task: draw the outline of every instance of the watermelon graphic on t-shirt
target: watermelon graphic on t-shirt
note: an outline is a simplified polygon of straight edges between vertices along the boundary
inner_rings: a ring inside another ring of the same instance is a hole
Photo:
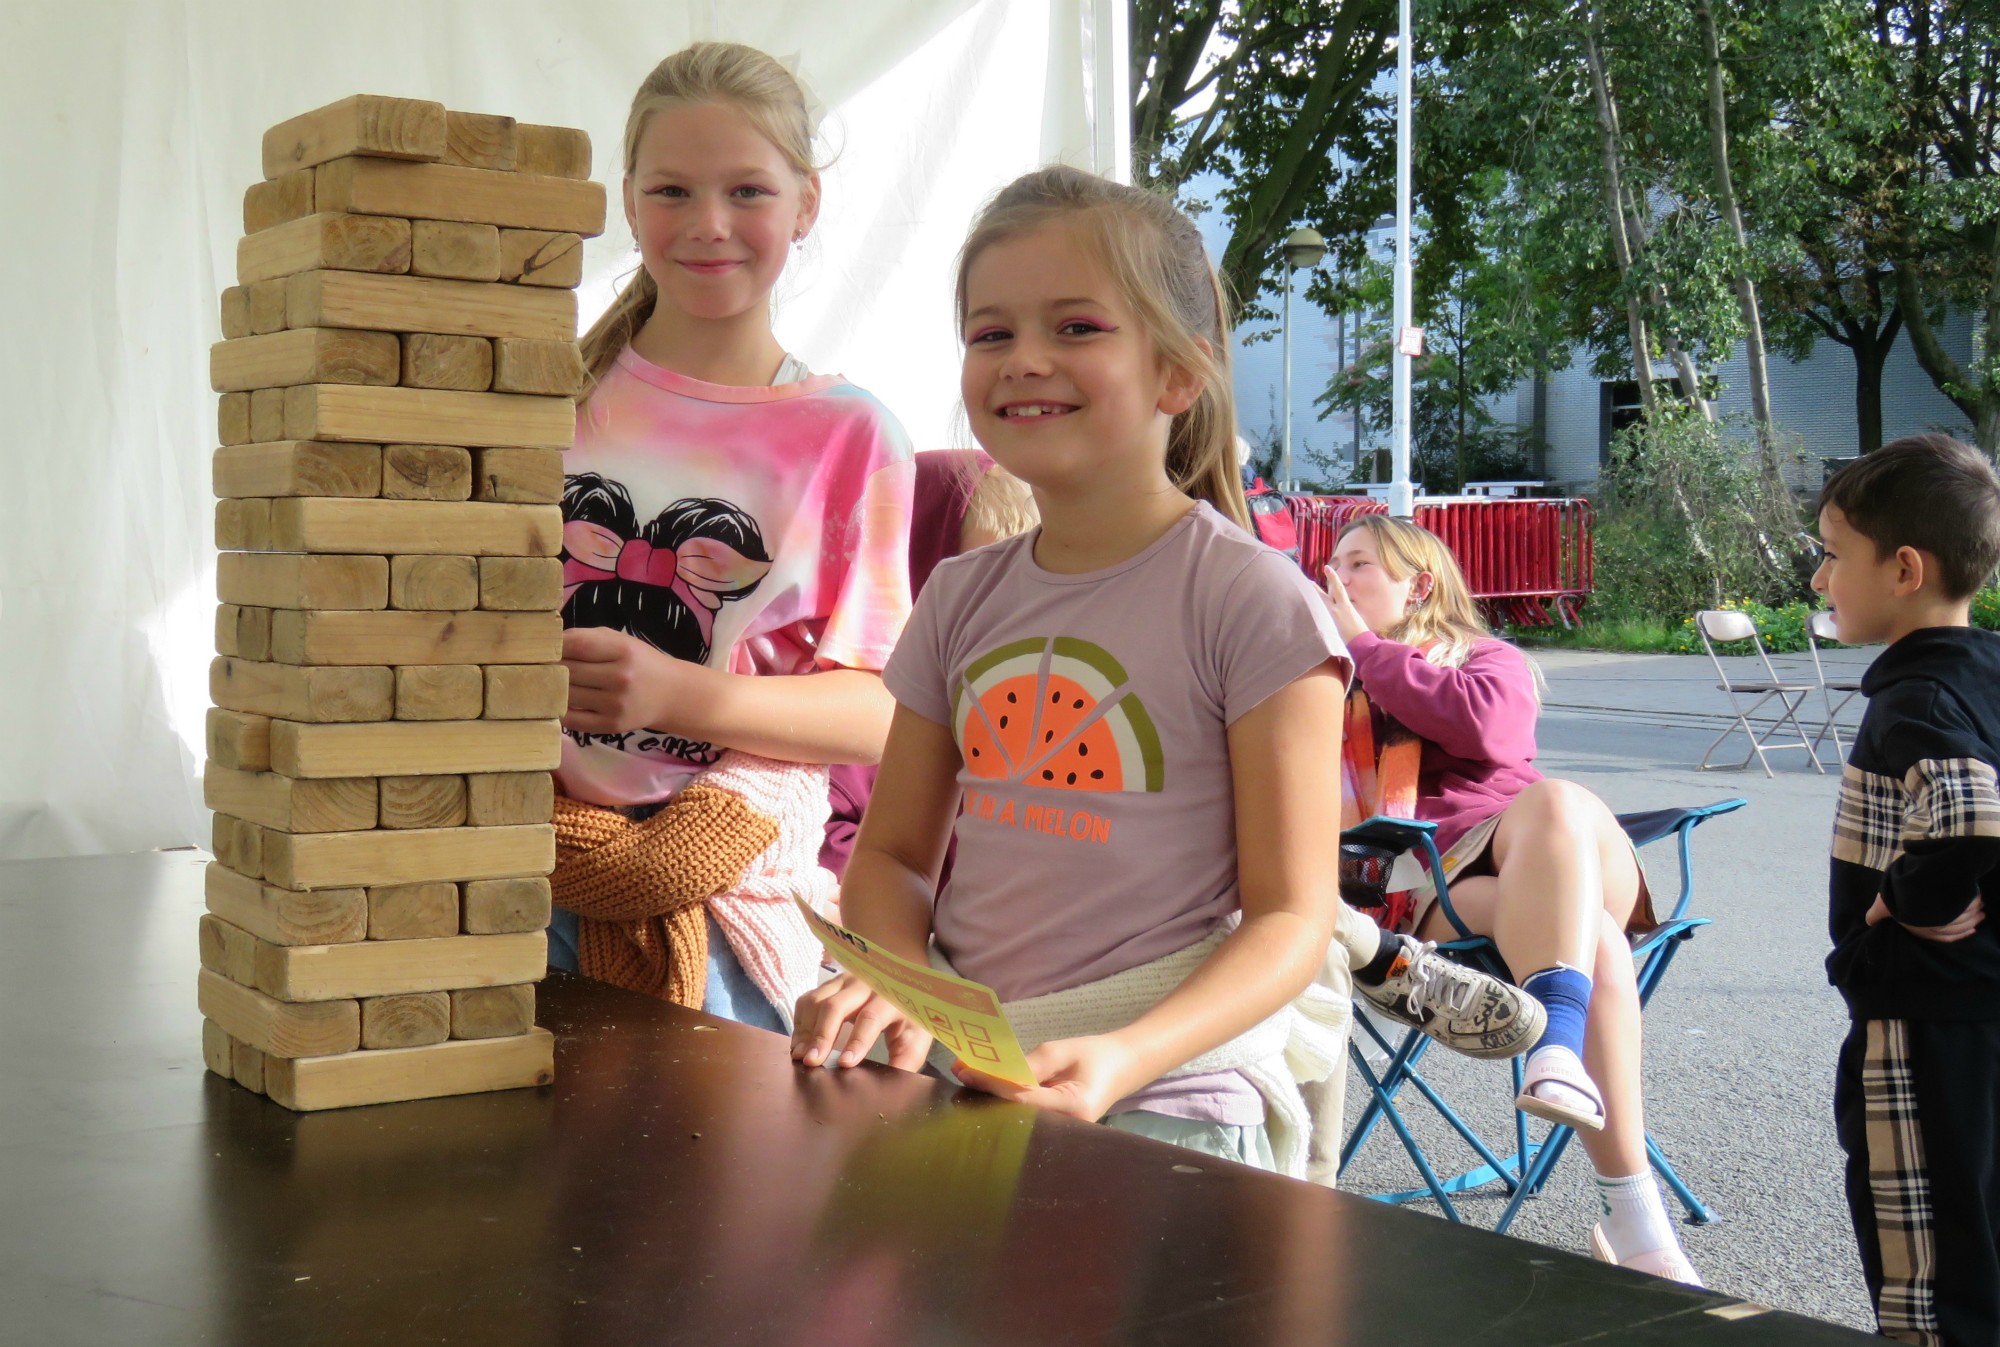
[[[1044,788],[1099,792],[1159,792],[1163,787],[1163,760],[1158,732],[1120,662],[1099,646],[1074,637],[1040,637],[1017,641],[988,652],[968,666],[954,698],[953,726],[969,776]]]

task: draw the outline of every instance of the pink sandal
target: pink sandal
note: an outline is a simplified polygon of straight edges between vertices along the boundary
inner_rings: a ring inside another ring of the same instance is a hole
[[[1550,1049],[1534,1053],[1527,1061],[1522,1088],[1515,1101],[1515,1108],[1533,1116],[1581,1131],[1598,1132],[1604,1128],[1604,1107],[1601,1093],[1574,1055],[1565,1050]],[[1563,1085],[1591,1100],[1592,1111],[1587,1112],[1535,1095],[1535,1087],[1545,1082]]]
[[[1705,1286],[1684,1251],[1677,1247],[1661,1248],[1640,1253],[1622,1261],[1615,1259],[1610,1244],[1603,1234],[1601,1225],[1593,1225],[1589,1235],[1589,1249],[1594,1259],[1648,1275],[1700,1288]]]

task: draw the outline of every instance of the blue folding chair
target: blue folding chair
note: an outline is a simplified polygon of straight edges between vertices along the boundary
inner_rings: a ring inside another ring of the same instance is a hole
[[[1382,1122],[1386,1120],[1424,1180],[1423,1188],[1373,1194],[1374,1199],[1398,1204],[1432,1197],[1451,1221],[1464,1221],[1451,1196],[1499,1183],[1511,1197],[1494,1228],[1504,1234],[1526,1199],[1540,1193],[1575,1133],[1571,1127],[1552,1124],[1539,1140],[1530,1139],[1528,1114],[1514,1111],[1514,1153],[1502,1158],[1416,1069],[1435,1041],[1411,1028],[1394,1045],[1368,1017],[1356,1014],[1355,1023],[1389,1059],[1379,1074],[1369,1063],[1363,1043],[1350,1039],[1350,1057],[1370,1096],[1341,1152],[1340,1165],[1343,1172]],[[1655,992],[1683,942],[1711,919],[1686,915],[1694,889],[1689,834],[1705,820],[1745,807],[1741,798],[1698,807],[1619,815],[1618,821],[1637,846],[1677,837],[1681,872],[1681,891],[1665,921],[1634,944],[1639,1001],[1643,1009]],[[1376,816],[1343,834],[1343,839],[1393,851],[1421,850],[1437,883],[1439,906],[1460,938],[1437,945],[1439,951],[1510,982],[1511,976],[1491,939],[1471,933],[1451,904],[1432,824]],[[1399,1111],[1398,1100],[1405,1086],[1414,1087],[1478,1156],[1482,1164],[1450,1177],[1441,1177]],[[1649,1133],[1645,1143],[1651,1164],[1684,1207],[1692,1224],[1707,1224],[1716,1218],[1685,1184]],[[1524,1058],[1510,1062],[1514,1098],[1523,1086]]]

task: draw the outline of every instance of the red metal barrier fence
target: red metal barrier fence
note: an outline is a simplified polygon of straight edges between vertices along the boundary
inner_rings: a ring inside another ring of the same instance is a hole
[[[1416,505],[1414,522],[1440,536],[1458,561],[1473,593],[1490,620],[1516,626],[1572,624],[1593,586],[1592,511],[1588,501],[1581,499],[1446,500]],[[1387,513],[1386,502],[1370,498],[1291,496],[1286,501],[1298,529],[1300,566],[1318,581],[1341,531],[1358,515]]]

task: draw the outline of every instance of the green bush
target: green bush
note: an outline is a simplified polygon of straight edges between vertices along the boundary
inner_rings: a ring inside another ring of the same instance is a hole
[[[1803,535],[1806,511],[1787,488],[1761,471],[1754,446],[1690,412],[1669,410],[1618,433],[1601,484],[1596,510],[1594,614],[1612,618],[1647,618],[1679,624],[1694,611],[1718,607],[1726,597],[1745,598],[1777,608],[1808,597],[1807,582],[1817,561]]]
[[[1802,602],[1792,602],[1774,608],[1752,600],[1744,599],[1728,601],[1715,606],[1726,611],[1742,611],[1750,616],[1766,649],[1772,653],[1798,653],[1807,650],[1806,623],[1813,608]],[[1972,625],[1985,630],[2000,630],[2000,588],[1987,588],[1975,594],[1972,605]],[[1691,615],[1670,631],[1667,649],[1672,653],[1699,654],[1703,649]],[[1745,642],[1717,643],[1719,653],[1751,653],[1752,646]]]

